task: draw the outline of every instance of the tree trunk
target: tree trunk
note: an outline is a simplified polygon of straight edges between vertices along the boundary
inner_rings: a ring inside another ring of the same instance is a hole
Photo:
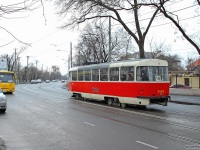
[[[138,45],[140,54],[140,58],[145,58],[144,44],[144,41],[139,41]]]

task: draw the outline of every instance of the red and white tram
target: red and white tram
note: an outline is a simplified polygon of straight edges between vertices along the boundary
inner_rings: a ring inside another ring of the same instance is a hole
[[[80,66],[69,69],[69,77],[68,88],[71,95],[79,99],[90,99],[102,101],[106,101],[109,105],[116,104],[121,105],[121,107],[126,107],[126,105],[139,105],[144,106],[152,104],[158,104],[166,106],[170,97],[169,94],[169,89],[170,83],[168,77],[168,65],[167,61],[156,59],[134,59],[134,60],[111,62],[109,63],[96,64],[84,66]]]

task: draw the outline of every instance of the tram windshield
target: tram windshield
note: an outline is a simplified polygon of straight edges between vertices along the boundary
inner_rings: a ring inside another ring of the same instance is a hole
[[[169,81],[168,76],[168,67],[164,66],[138,66],[137,69],[137,81]]]

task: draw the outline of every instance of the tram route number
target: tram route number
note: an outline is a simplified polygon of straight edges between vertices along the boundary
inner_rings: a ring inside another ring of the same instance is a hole
[[[164,93],[164,90],[157,90],[159,94],[160,93]]]

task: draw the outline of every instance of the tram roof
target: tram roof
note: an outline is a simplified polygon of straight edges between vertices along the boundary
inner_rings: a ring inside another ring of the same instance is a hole
[[[163,65],[167,65],[167,61],[159,59],[134,59],[132,60],[127,60],[121,61],[109,62],[96,64],[81,66],[74,67],[70,69],[70,71],[83,70],[99,69],[104,68],[113,67],[126,66],[139,65],[141,62],[141,66],[143,64],[149,64],[147,63],[156,64],[157,61],[162,62],[165,64]]]

